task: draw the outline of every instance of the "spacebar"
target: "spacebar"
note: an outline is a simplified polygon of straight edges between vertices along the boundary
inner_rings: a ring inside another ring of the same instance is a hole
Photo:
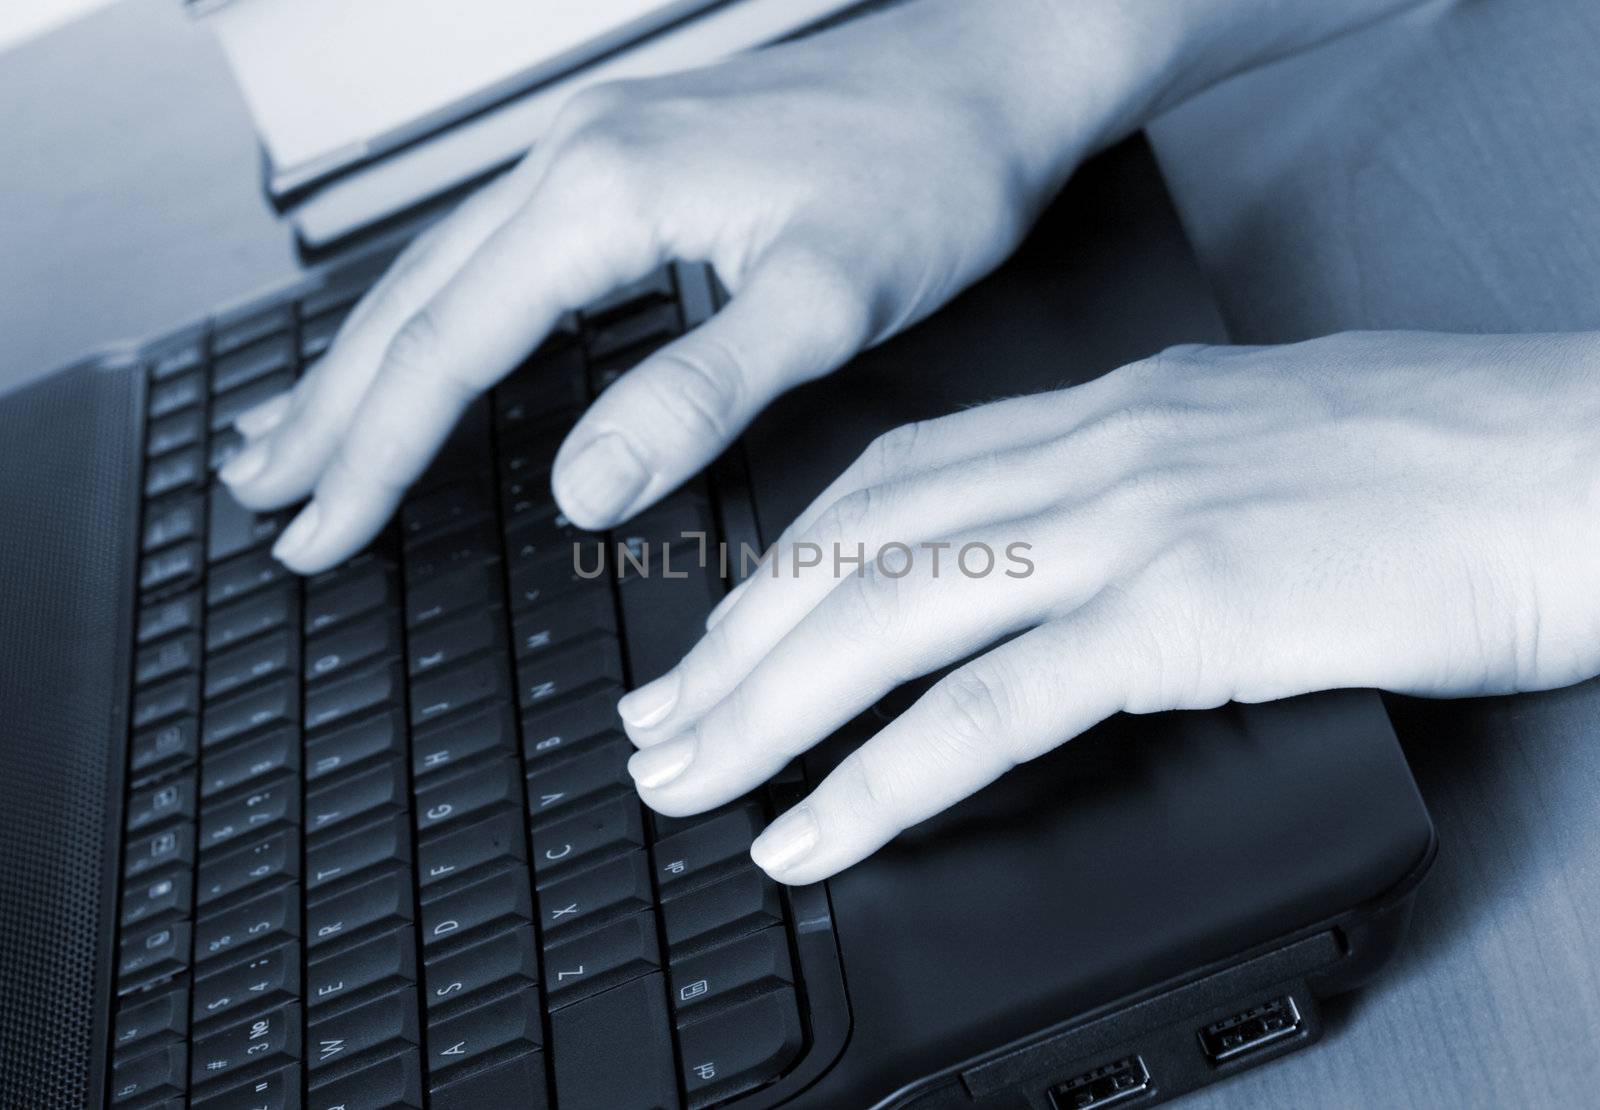
[[[551,1056],[554,1062],[557,1105],[563,1110],[617,1110],[621,1108],[675,1108],[679,1106],[671,1032],[662,973],[657,972],[556,1011],[551,1017]]]

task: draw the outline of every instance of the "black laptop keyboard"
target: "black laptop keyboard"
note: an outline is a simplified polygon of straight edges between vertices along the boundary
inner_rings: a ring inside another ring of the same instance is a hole
[[[750,864],[747,846],[771,814],[764,794],[694,819],[667,819],[645,811],[631,787],[614,706],[623,690],[664,670],[695,640],[724,583],[697,560],[684,533],[718,534],[709,490],[691,486],[612,537],[579,536],[559,515],[547,491],[554,451],[592,393],[684,325],[675,271],[668,270],[570,324],[497,391],[475,405],[386,534],[349,563],[307,581],[288,574],[268,553],[289,512],[257,517],[238,508],[213,476],[239,444],[230,422],[242,410],[284,389],[325,348],[362,287],[345,283],[219,320],[151,356],[132,719],[109,1092],[118,1107],[285,1108],[703,1107],[770,1084],[802,1059],[809,1036],[787,895]],[[617,542],[648,556],[647,572],[614,573]],[[582,540],[586,571],[609,544],[606,575],[575,574],[572,541]],[[674,544],[671,579],[656,574],[663,542]]]

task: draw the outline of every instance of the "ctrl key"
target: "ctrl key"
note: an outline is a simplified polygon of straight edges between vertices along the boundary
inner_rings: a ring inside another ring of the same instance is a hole
[[[679,1029],[683,1080],[691,1110],[734,1096],[777,1079],[795,1061],[803,1042],[794,992],[784,987]]]
[[[181,1095],[184,1089],[187,1066],[187,1047],[182,1041],[124,1058],[118,1058],[113,1066],[111,1085],[111,1102],[118,1105],[147,1100],[163,1096]]]

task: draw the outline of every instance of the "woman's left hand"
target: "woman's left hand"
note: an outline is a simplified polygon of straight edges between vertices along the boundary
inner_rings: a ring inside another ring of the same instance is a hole
[[[645,802],[667,815],[703,811],[745,793],[900,683],[977,653],[859,749],[754,843],[755,862],[784,883],[816,882],[864,858],[897,834],[1111,715],[1262,701],[1325,688],[1370,687],[1437,696],[1554,688],[1600,673],[1600,343],[1592,336],[1459,337],[1390,333],[1344,335],[1282,348],[1177,348],[1074,389],[1008,400],[893,431],[876,442],[786,532],[759,570],[712,615],[706,636],[672,672],[625,697],[619,708],[638,748],[629,765]],[[853,570],[859,544],[869,557],[863,574]]]

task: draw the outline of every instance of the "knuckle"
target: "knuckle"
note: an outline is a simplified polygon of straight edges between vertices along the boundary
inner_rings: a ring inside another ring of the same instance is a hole
[[[1121,477],[1105,494],[1102,509],[1108,516],[1120,518],[1149,516],[1153,513],[1165,513],[1183,502],[1194,481],[1192,474],[1180,466],[1168,463],[1135,470]]]
[[[719,440],[732,432],[732,416],[739,410],[744,392],[743,378],[736,355],[721,345],[701,338],[698,342],[664,350],[655,356],[653,373],[639,377],[653,393],[652,399],[666,411],[672,413],[688,434],[699,440]]]
[[[837,255],[824,248],[803,242],[788,242],[776,250],[771,262],[783,275],[785,281],[812,313],[812,322],[819,335],[832,340],[836,346],[855,348],[863,344],[872,330],[870,298],[861,277],[850,269]]]
[[[926,437],[927,422],[914,422],[899,426],[881,434],[872,441],[856,464],[868,479],[880,481],[891,478],[912,467]]]
[[[567,100],[560,113],[562,124],[573,129],[581,129],[627,109],[631,98],[631,91],[625,81],[604,81],[589,85],[577,91]]]
[[[408,317],[391,339],[385,353],[385,363],[389,370],[407,378],[418,379],[428,376],[438,367],[442,353],[441,327],[435,310],[429,305],[425,305]]]
[[[598,192],[614,197],[636,197],[642,192],[634,188],[640,177],[644,152],[638,129],[621,123],[614,117],[607,116],[576,129],[566,141],[558,154],[552,170],[553,175],[559,174],[562,183],[580,195],[588,196]]]
[[[904,605],[903,596],[905,579],[879,573],[873,568],[865,573],[851,576],[834,589],[834,595],[841,599],[832,609],[837,634],[848,642],[872,644],[892,639],[902,622]]]
[[[943,746],[948,757],[966,762],[985,757],[1004,744],[1012,714],[1003,683],[976,664],[955,671],[933,689],[931,709],[940,726],[932,739]]]
[[[875,512],[878,495],[871,486],[851,491],[828,506],[817,520],[810,538],[824,545],[862,538],[868,529]]]

